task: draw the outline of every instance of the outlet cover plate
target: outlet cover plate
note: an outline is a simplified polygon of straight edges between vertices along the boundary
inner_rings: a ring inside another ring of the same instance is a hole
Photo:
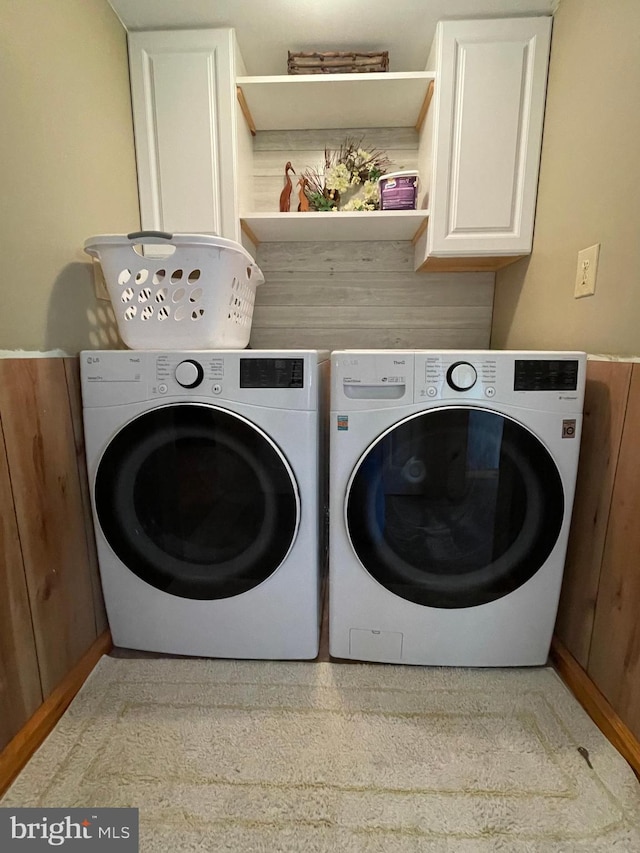
[[[574,294],[575,298],[580,298],[594,295],[595,291],[600,244],[595,244],[578,252],[578,259]]]

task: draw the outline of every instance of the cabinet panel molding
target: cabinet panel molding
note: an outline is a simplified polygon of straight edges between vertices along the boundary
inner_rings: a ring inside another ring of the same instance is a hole
[[[215,95],[216,49],[208,53],[183,55],[160,54],[154,57],[144,50],[146,99],[154,105],[152,132],[148,139],[150,163],[157,162],[159,174],[154,177],[156,208],[152,216],[161,229],[171,231],[212,229],[219,232],[221,223],[219,195],[214,189],[220,186],[219,162],[218,121]],[[193,108],[183,94],[189,90],[197,102],[209,105],[208,111]],[[194,161],[201,164],[197,172],[193,168]]]
[[[451,155],[451,190],[447,229],[449,234],[468,234],[488,231],[514,233],[516,228],[517,190],[522,180],[522,103],[521,96],[527,64],[528,45],[524,43],[502,44],[498,42],[479,43],[458,41],[456,45],[456,88]],[[477,132],[486,123],[491,123],[491,134]]]

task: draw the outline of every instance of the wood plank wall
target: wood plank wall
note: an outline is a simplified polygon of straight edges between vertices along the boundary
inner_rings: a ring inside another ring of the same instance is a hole
[[[0,551],[0,656],[4,688],[0,692],[0,745],[1,749],[85,654],[106,624],[98,577],[84,462],[77,358],[18,358],[0,360],[0,422],[3,440],[0,446],[0,500],[2,507],[2,547]]]
[[[347,137],[363,142],[363,147],[370,152],[375,149],[384,152],[393,164],[391,171],[416,169],[418,160],[418,134],[414,128],[354,128],[350,129],[320,130],[258,131],[253,142],[253,200],[250,210],[258,212],[277,212],[279,208],[279,198],[284,185],[284,169],[287,161],[291,162],[297,176],[292,176],[294,190],[291,199],[291,210],[296,210],[298,202],[298,189],[295,182],[307,168],[323,170],[325,147],[336,151]]]
[[[257,291],[251,338],[252,348],[291,347],[330,349],[355,348],[486,348],[489,344],[494,282],[494,273],[413,273],[413,245],[409,242],[261,243],[255,257],[267,281]],[[298,175],[307,167],[322,166],[324,146],[337,149],[347,136],[363,139],[366,147],[385,151],[397,169],[416,168],[418,153],[418,135],[413,128],[354,129],[348,130],[292,131],[258,131],[254,143],[254,195],[252,210],[277,212],[286,161],[290,159]],[[294,192],[292,210],[298,202]]]
[[[0,749],[11,739],[42,702],[42,694],[26,580],[14,507],[3,433],[0,426]]]
[[[640,363],[589,360],[588,364],[584,422],[578,479],[570,539],[556,630],[556,634],[611,704],[618,715],[636,737],[640,739],[640,562],[640,393]]]
[[[412,271],[413,247],[408,242],[350,243],[273,243],[260,245],[257,260],[265,275],[266,283],[258,288],[251,335],[252,348],[292,347],[328,349],[361,348],[485,348],[489,345],[494,283],[494,273],[463,273],[417,274]]]

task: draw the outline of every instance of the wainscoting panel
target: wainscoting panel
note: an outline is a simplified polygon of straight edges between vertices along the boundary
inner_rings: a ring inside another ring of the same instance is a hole
[[[587,388],[579,470],[570,541],[556,629],[556,635],[568,652],[580,665],[636,739],[640,739],[640,564],[640,443],[640,362],[590,359],[587,364]]]
[[[45,699],[74,666],[97,637],[89,562],[86,526],[64,360],[60,358],[17,358],[0,360],[0,407],[16,516],[28,589],[43,695]]]
[[[413,248],[410,242],[371,242],[345,243],[264,243],[258,248],[257,261],[265,275],[266,283],[258,288],[251,337],[252,348],[290,347],[334,349],[355,348],[483,348],[489,347],[494,281],[494,273],[455,273],[417,274],[413,272]]]
[[[14,507],[2,428],[0,422],[0,751],[21,728],[42,702],[42,695],[25,573]]]
[[[610,512],[630,383],[632,365],[627,363],[588,360],[587,376],[579,469],[568,550],[556,629],[557,636],[585,670],[588,664],[605,541]]]
[[[628,404],[620,448],[620,453],[612,496],[609,522],[605,544],[592,640],[587,672],[635,735],[640,738],[640,454],[640,363],[633,364]]]

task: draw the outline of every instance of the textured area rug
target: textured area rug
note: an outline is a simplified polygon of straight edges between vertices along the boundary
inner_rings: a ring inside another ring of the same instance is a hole
[[[159,853],[190,851],[285,851],[292,853],[415,853],[489,853],[640,851],[640,788],[632,773],[551,669],[484,671],[388,666],[186,660],[118,660],[104,657],[57,727],[3,798],[2,806],[134,806],[140,808],[141,850]]]

